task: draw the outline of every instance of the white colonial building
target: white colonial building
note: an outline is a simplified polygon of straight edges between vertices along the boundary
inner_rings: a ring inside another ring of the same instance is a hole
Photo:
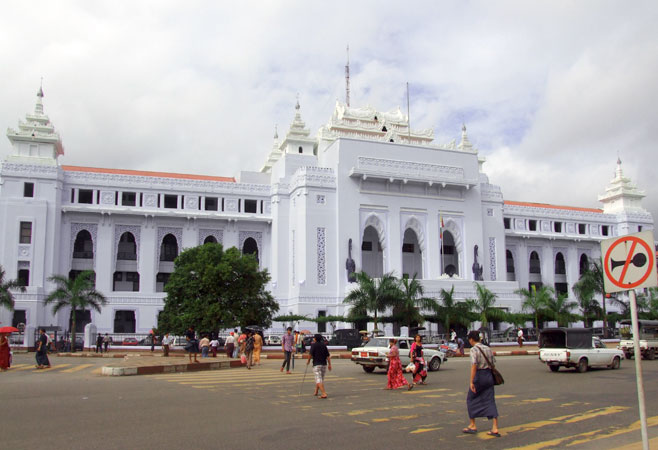
[[[0,262],[8,278],[20,278],[28,289],[16,295],[15,312],[0,308],[0,322],[69,328],[69,310],[55,316],[42,302],[53,287],[47,280],[53,274],[73,276],[88,268],[95,272],[96,286],[110,300],[101,313],[85,312],[77,323],[93,322],[100,332],[146,332],[157,323],[157,314],[163,307],[163,287],[173,269],[173,261],[182,249],[213,241],[257,255],[262,268],[267,268],[272,276],[270,288],[281,307],[280,314],[295,313],[311,317],[345,314],[343,299],[353,285],[348,281],[348,268],[363,270],[375,277],[387,272],[419,276],[431,297],[454,285],[457,298],[474,297],[474,280],[481,281],[498,296],[497,306],[511,310],[520,310],[517,288],[541,283],[569,293],[588,259],[600,257],[599,242],[604,238],[653,228],[653,218],[639,203],[644,195],[623,174],[620,160],[610,186],[599,199],[604,209],[596,209],[505,201],[499,187],[490,183],[483,169],[484,161],[472,145],[463,126],[460,144],[435,145],[432,130],[411,131],[407,117],[398,111],[380,112],[370,108],[351,108],[339,102],[327,124],[313,136],[302,120],[298,103],[292,123],[281,142],[277,136],[261,172],[241,172],[238,178],[61,165],[58,158],[64,154],[62,143],[42,106],[43,92],[39,90],[35,112],[6,133],[12,147],[0,170],[0,226],[5,237],[0,243]]]

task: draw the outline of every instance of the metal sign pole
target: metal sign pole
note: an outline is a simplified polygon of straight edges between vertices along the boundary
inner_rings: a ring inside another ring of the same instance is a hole
[[[631,289],[629,292],[631,311],[632,329],[634,345],[634,353],[635,363],[639,410],[641,425],[641,431],[643,446],[643,450],[649,450],[648,435],[643,379],[641,364],[642,356],[639,341],[639,332],[636,297],[635,290]]]

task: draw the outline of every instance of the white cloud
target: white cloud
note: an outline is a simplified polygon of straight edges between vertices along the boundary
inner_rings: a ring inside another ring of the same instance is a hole
[[[16,120],[32,109],[39,78],[44,75],[45,109],[63,136],[66,152],[62,162],[68,164],[234,175],[241,170],[257,170],[270,149],[274,123],[283,134],[293,116],[295,93],[300,93],[303,118],[314,131],[331,115],[335,99],[344,97],[343,72],[346,43],[351,45],[353,105],[369,104],[386,110],[405,105],[405,82],[411,83],[413,127],[433,128],[440,144],[458,137],[462,121],[467,123],[471,139],[488,159],[486,167],[492,181],[501,184],[506,198],[593,206],[611,177],[618,150],[624,162],[625,172],[648,193],[645,205],[658,217],[658,189],[652,181],[656,159],[652,148],[658,137],[655,112],[658,65],[658,11],[653,2],[634,2],[633,7],[617,2],[592,1],[570,2],[375,2],[182,2],[16,2],[5,3],[0,21],[0,76],[3,102],[0,111],[0,125],[15,127]],[[1,154],[9,153],[8,141],[0,143]]]

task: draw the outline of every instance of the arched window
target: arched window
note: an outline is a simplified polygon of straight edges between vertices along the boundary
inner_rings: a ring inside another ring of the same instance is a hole
[[[117,260],[125,260],[134,261],[137,259],[136,246],[136,242],[135,238],[133,234],[129,232],[124,232],[121,236],[119,241],[117,255]]]
[[[423,275],[422,270],[422,256],[417,236],[414,230],[408,228],[405,232],[402,247],[402,267],[403,277],[406,276],[412,278],[414,275],[421,280]]]
[[[556,254],[555,263],[555,274],[558,275],[562,275],[566,274],[566,269],[565,260],[563,255],[560,251]]]
[[[532,251],[530,255],[530,261],[529,259],[530,264],[529,271],[532,274],[541,274],[541,266],[539,256],[537,252],[536,251]]]
[[[512,253],[510,250],[506,250],[506,265],[507,277],[507,281],[516,281],[515,277],[515,273],[514,258]]]
[[[303,147],[301,146],[299,146],[298,151],[299,154],[302,154],[303,152]]]
[[[178,254],[178,246],[176,238],[173,234],[168,234],[163,237],[162,244],[161,243],[160,261],[174,261]]]
[[[443,264],[443,268],[442,272],[450,276],[459,275],[459,257],[455,242],[453,235],[450,231],[443,231],[443,235],[441,249]]]
[[[81,230],[77,235],[74,243],[73,254],[73,258],[88,259],[93,259],[93,244],[91,234],[86,230]]]
[[[589,261],[587,255],[583,253],[580,258],[579,265],[579,275],[583,275],[583,273],[587,271],[589,267]]]
[[[203,243],[205,244],[210,243],[217,243],[217,239],[214,236],[210,235],[206,237]]]
[[[259,260],[259,255],[258,246],[256,240],[250,237],[244,241],[242,252],[244,255],[249,254],[254,255],[257,261]]]
[[[380,238],[376,229],[372,226],[367,226],[364,231],[361,247],[361,258],[362,266],[361,270],[373,278],[380,278],[383,274],[383,251],[380,242]]]

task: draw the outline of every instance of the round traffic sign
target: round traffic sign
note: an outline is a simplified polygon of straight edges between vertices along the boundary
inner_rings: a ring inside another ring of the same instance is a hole
[[[646,263],[652,260],[651,256],[652,249],[645,241],[636,236],[624,236],[611,244],[604,257],[604,268],[606,276],[611,283],[618,287],[625,289],[632,289],[644,283],[650,275],[654,265]],[[630,248],[622,249],[618,249],[617,253],[625,259],[616,260],[612,259],[613,252],[620,244],[631,242]],[[647,267],[642,271],[637,271],[632,275],[627,278],[628,270],[631,265],[640,268]],[[614,276],[612,272],[620,266],[622,269],[618,276]],[[635,251],[639,243],[640,247],[637,253]]]

